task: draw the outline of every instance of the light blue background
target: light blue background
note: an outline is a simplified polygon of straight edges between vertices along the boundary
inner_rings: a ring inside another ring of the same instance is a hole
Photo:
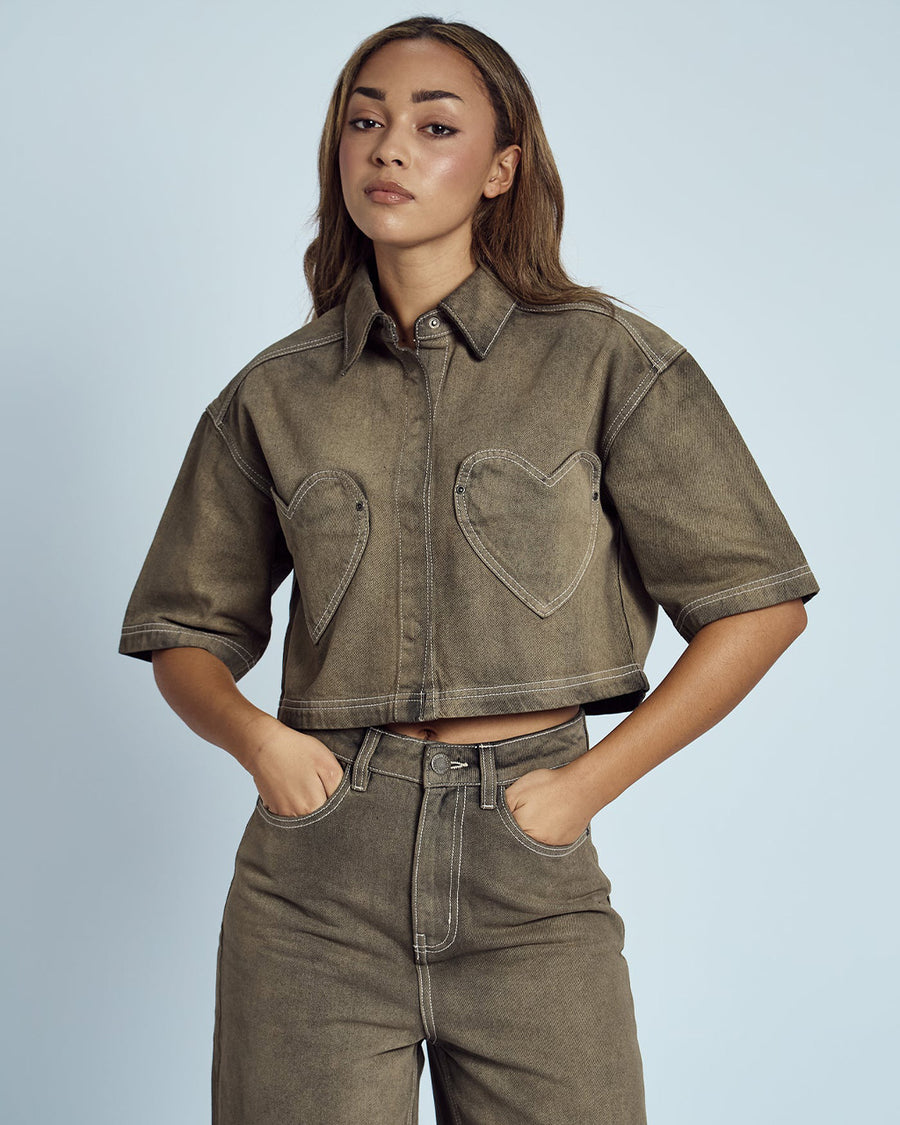
[[[475,23],[506,46],[532,82],[566,189],[565,265],[578,280],[602,285],[680,339],[701,361],[741,428],[824,588],[809,605],[810,626],[749,698],[715,729],[642,779],[594,819],[594,838],[625,925],[652,1125],[822,1125],[895,1120],[897,885],[896,589],[897,313],[896,5],[868,2],[539,4],[488,1],[434,11]],[[5,2],[0,27],[3,174],[0,212],[5,564],[2,588],[4,721],[2,1118],[9,1123],[176,1124],[208,1121],[216,940],[236,847],[257,794],[251,778],[225,752],[195,737],[158,695],[149,666],[116,654],[124,608],[199,412],[252,355],[300,325],[308,307],[300,264],[316,199],[315,155],[327,100],[340,66],[365,34],[428,7],[242,2]],[[278,593],[273,644],[241,686],[261,708],[275,708],[289,583]],[[655,685],[683,647],[664,616],[648,670]],[[422,1125],[433,1120],[426,1069],[422,1087]],[[598,740],[613,721],[595,719],[590,730]]]

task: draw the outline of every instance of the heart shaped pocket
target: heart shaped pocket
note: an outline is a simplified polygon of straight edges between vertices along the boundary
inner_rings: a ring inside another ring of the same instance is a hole
[[[274,489],[270,489],[286,541],[292,555],[307,626],[314,641],[318,642],[344,595],[355,572],[368,540],[369,526],[368,504],[362,488],[350,474],[339,468],[313,472],[300,483],[289,503],[285,503]]]
[[[485,449],[470,453],[460,464],[454,486],[454,502],[458,524],[480,559],[515,595],[541,617],[547,617],[572,596],[589,563],[596,542],[600,511],[601,460],[593,451],[581,449],[570,453],[554,471],[548,474],[520,455],[505,449]]]

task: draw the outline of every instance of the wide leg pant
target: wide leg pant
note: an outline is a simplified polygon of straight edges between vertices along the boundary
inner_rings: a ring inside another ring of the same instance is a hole
[[[428,1051],[438,1125],[645,1125],[644,1089],[621,919],[610,904],[610,887],[587,828],[573,843],[546,846],[521,830],[503,798],[506,786],[531,769],[560,767],[589,749],[584,708],[576,717],[543,731],[491,742],[462,745],[419,740],[374,727],[313,731],[346,766],[341,783],[321,807],[299,818],[272,814],[258,798],[238,848],[219,938],[212,1074],[212,1125],[416,1125],[424,1042]]]

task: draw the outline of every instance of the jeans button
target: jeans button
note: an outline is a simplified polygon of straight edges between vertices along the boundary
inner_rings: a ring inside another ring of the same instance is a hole
[[[438,753],[431,759],[431,766],[437,773],[442,774],[447,772],[450,767],[450,761],[448,755],[444,753]]]

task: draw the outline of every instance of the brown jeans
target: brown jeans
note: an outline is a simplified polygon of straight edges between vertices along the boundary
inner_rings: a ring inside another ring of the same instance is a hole
[[[492,742],[457,744],[424,741],[373,727],[310,730],[346,765],[342,781],[321,807],[301,817],[270,813],[258,798],[238,848],[219,938],[212,1074],[212,1125],[415,1125],[426,1043],[438,1125],[645,1125],[644,1089],[621,919],[610,904],[610,882],[599,866],[589,827],[571,844],[545,845],[522,831],[504,800],[505,787],[530,769],[561,767],[589,749],[584,708],[576,717],[544,730]]]

